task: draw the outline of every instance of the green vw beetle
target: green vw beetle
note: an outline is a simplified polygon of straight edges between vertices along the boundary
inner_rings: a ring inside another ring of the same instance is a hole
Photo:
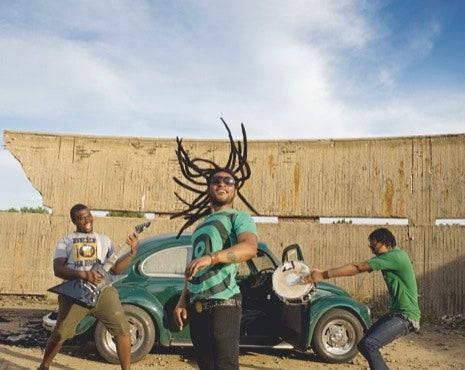
[[[358,342],[370,324],[370,313],[368,307],[353,300],[348,293],[332,284],[324,282],[317,283],[313,288],[306,303],[294,304],[285,304],[277,297],[272,288],[272,272],[281,264],[262,241],[257,256],[253,259],[238,265],[237,279],[243,298],[243,315],[241,325],[241,347],[293,348],[300,351],[305,351],[311,348],[322,361],[336,363],[349,361],[356,355]],[[184,285],[184,270],[192,251],[189,234],[176,239],[174,234],[152,237],[142,240],[137,254],[126,271],[128,276],[115,284],[131,326],[132,354],[132,362],[138,361],[151,351],[155,344],[162,346],[191,346],[188,324],[179,332],[172,321],[172,313]],[[78,335],[93,330],[97,349],[103,358],[112,363],[118,363],[115,343],[103,325],[91,317],[86,317],[77,328]],[[295,245],[284,249],[282,260],[289,260],[291,255],[296,255],[298,260],[303,258],[299,246]],[[44,324],[49,330],[53,328],[49,317],[44,317]]]

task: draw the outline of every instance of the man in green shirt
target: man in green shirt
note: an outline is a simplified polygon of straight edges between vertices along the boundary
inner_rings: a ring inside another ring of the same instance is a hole
[[[177,138],[177,156],[183,177],[188,183],[174,177],[176,183],[196,195],[193,201],[188,201],[175,192],[177,198],[188,207],[171,217],[183,217],[186,221],[179,231],[178,236],[187,228],[202,219],[192,235],[192,260],[187,266],[185,272],[186,283],[173,313],[174,321],[181,331],[188,318],[191,337],[200,370],[239,370],[239,343],[241,316],[242,312],[240,291],[236,281],[236,264],[250,259],[256,256],[258,244],[256,225],[249,214],[232,208],[236,195],[251,211],[256,212],[241,192],[241,188],[251,176],[250,166],[247,161],[247,144],[245,128],[242,124],[243,143],[236,144],[225,121],[221,119],[228,132],[230,144],[230,153],[225,166],[219,166],[210,159],[192,158],[182,145],[182,139]]]
[[[369,363],[370,369],[383,370],[388,368],[380,353],[379,349],[399,337],[419,329],[420,314],[416,280],[412,264],[406,252],[396,246],[395,236],[387,228],[378,228],[368,236],[369,246],[375,257],[363,262],[356,262],[327,270],[314,269],[308,276],[302,278],[302,282],[315,282],[325,279],[344,276],[350,276],[364,272],[381,271],[387,286],[391,300],[389,311],[371,326],[358,345],[359,350]]]
[[[189,317],[191,337],[200,369],[239,369],[239,342],[241,311],[241,300],[240,291],[236,281],[236,263],[247,261],[256,255],[258,242],[255,223],[247,212],[239,212],[231,207],[236,193],[235,180],[232,173],[226,170],[220,170],[212,175],[209,181],[209,193],[211,213],[198,226],[192,236],[193,259],[187,267],[185,275],[187,281],[173,314],[178,328],[182,329],[184,320]]]

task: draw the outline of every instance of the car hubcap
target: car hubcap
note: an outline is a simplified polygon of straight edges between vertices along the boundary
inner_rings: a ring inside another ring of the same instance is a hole
[[[131,348],[131,352],[135,352],[142,344],[144,340],[144,332],[142,324],[139,320],[128,316],[128,318],[130,329]],[[107,347],[116,353],[116,345],[114,337],[107,331],[106,332],[105,339],[105,343]]]
[[[344,320],[332,320],[325,325],[323,332],[323,343],[326,351],[334,355],[343,355],[347,353],[352,349],[355,344],[355,330],[351,324]]]

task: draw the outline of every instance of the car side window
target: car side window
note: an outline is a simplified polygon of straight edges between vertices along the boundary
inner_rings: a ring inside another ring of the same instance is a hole
[[[257,254],[257,256],[252,260],[258,272],[259,271],[268,269],[273,270],[277,267],[276,266],[271,258],[267,254],[260,250]]]
[[[185,245],[176,247],[164,249],[153,254],[144,260],[139,267],[139,271],[143,274],[148,276],[169,277],[184,277],[184,272],[187,264],[190,260],[192,255],[192,245]]]

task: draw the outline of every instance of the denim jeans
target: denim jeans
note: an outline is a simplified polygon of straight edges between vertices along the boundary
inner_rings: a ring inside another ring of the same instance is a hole
[[[239,370],[239,343],[241,312],[241,307],[235,306],[217,306],[211,309],[206,310],[199,314],[189,304],[189,318],[191,338],[193,343],[198,365],[201,370]]]
[[[358,345],[358,349],[363,356],[367,359],[371,370],[382,370],[389,369],[380,353],[379,349],[399,337],[406,335],[414,329],[412,323],[401,314],[393,313],[388,313],[375,322],[368,330]]]

